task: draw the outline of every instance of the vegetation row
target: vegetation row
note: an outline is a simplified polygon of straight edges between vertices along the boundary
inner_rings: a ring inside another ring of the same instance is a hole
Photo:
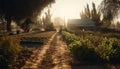
[[[107,37],[91,35],[92,34],[85,36],[87,35],[81,34],[83,36],[77,36],[74,34],[72,34],[68,32],[63,31],[62,34],[63,39],[65,40],[68,45],[68,47],[70,51],[73,55],[74,57],[80,60],[88,61],[97,62],[104,62],[115,63],[119,63],[120,61],[120,40],[116,38],[111,37],[111,38],[109,37],[108,39]]]

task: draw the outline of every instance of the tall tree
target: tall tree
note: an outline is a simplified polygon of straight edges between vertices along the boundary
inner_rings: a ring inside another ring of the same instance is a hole
[[[12,19],[17,20],[25,18],[29,18],[27,17],[32,18],[34,16],[38,15],[44,7],[45,7],[49,4],[53,3],[55,0],[0,0],[0,16],[4,16],[4,17],[7,22],[7,30],[10,31],[11,31],[11,26],[10,28],[11,22]]]
[[[88,3],[85,11],[86,12],[86,16],[91,19],[91,14]]]
[[[116,16],[118,16],[118,13],[120,9],[120,0],[104,0],[101,2],[100,9],[103,15],[103,20],[105,23],[109,23],[106,25],[110,25],[112,21],[113,21]]]
[[[92,7],[91,14],[91,18],[95,23],[96,26],[100,26],[101,25],[100,18],[101,14],[100,11],[97,11],[95,3],[92,3]]]
[[[49,6],[47,12],[45,12],[45,17],[43,19],[44,28],[47,30],[53,30],[54,28],[53,24],[51,20],[52,14],[51,16],[50,8]]]
[[[101,14],[100,11],[97,10],[95,4],[96,3],[92,3],[92,9],[90,11],[89,6],[87,3],[87,7],[84,8],[84,12],[82,11],[81,15],[80,13],[81,19],[90,19],[94,21],[96,26],[100,26],[101,25],[100,18]]]
[[[44,24],[46,29],[47,25],[51,23],[51,16],[50,9],[49,7],[46,13],[45,11],[45,19],[44,17],[45,21]]]
[[[82,11],[81,15],[80,13],[81,19],[90,19],[91,18],[91,14],[88,3],[87,5],[88,6],[84,8],[84,12]]]
[[[96,7],[94,2],[93,4],[92,2],[92,8],[91,13],[93,21],[95,17],[96,17],[97,13]]]

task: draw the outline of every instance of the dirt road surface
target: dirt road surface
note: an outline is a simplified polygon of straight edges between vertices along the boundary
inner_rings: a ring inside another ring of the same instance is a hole
[[[31,55],[34,57],[30,60],[26,61],[26,64],[20,69],[71,69],[70,62],[71,62],[71,58],[68,53],[67,45],[62,41],[60,36],[59,36],[56,32],[44,46],[41,47],[43,48],[38,49],[35,54]]]
[[[72,58],[72,56],[70,56],[69,51],[65,42],[64,43],[61,37],[58,33],[54,33],[56,34],[53,34],[51,38],[49,39],[47,43],[40,48],[37,49],[32,56],[30,60],[26,61],[26,64],[20,69],[105,69],[107,68],[103,65],[99,64],[92,64],[94,65],[87,64],[83,62],[77,61]],[[110,68],[113,69],[115,68]]]

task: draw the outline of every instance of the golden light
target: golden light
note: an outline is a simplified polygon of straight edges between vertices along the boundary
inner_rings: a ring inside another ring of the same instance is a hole
[[[61,17],[61,18],[66,20],[69,19],[73,19],[80,18],[80,12],[83,10],[87,3],[90,5],[90,8],[93,1],[96,5],[97,7],[99,5],[102,0],[56,0],[56,3],[52,5],[51,11],[52,13],[53,18],[56,17]]]

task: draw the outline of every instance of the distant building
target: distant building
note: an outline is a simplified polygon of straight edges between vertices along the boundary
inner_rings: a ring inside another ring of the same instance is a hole
[[[95,28],[95,22],[91,21],[93,20],[87,19],[69,19],[67,25],[68,29],[91,29]]]

